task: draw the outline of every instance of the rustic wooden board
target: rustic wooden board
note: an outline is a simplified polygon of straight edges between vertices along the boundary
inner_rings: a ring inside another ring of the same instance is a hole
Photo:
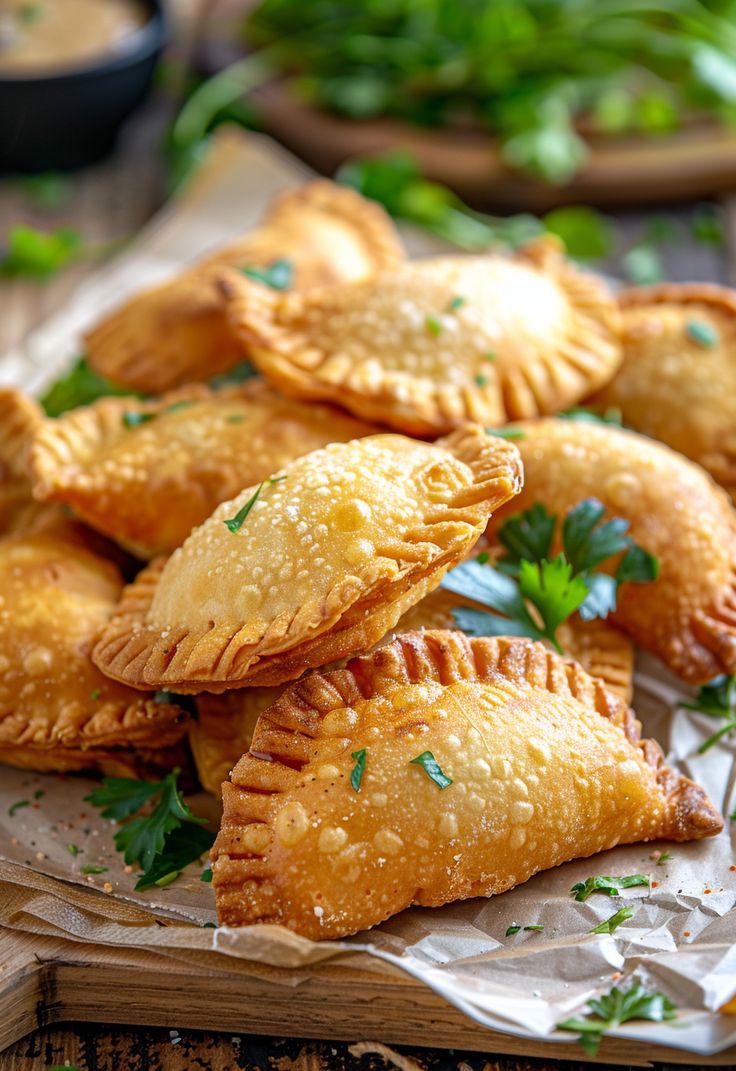
[[[251,974],[216,972],[140,950],[111,948],[5,930],[0,931],[0,1051],[35,1029],[66,1021],[76,1021],[189,1028],[339,1040],[376,1039],[389,1044],[418,1045],[565,1059],[586,1060],[582,1050],[573,1043],[554,1044],[509,1036],[478,1026],[422,984],[396,971],[381,973],[329,963],[310,969],[307,980],[292,986],[289,971],[251,965]],[[693,1054],[665,1047],[609,1038],[604,1040],[596,1062],[646,1066],[653,1061],[693,1066]],[[701,1066],[735,1066],[736,1046],[713,1057],[696,1057]]]

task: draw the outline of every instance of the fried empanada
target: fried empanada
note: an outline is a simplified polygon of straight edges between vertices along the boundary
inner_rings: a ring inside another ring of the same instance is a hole
[[[621,294],[624,360],[613,380],[589,402],[596,408],[618,407],[627,426],[661,441],[701,464],[736,500],[736,291],[711,284],[669,284],[630,290]]]
[[[525,477],[524,491],[514,503],[514,511],[528,509],[534,502],[542,502],[548,510],[561,516],[582,500],[593,496],[604,504],[609,514],[630,521],[629,536],[659,560],[659,579],[648,584],[624,583],[619,591],[618,606],[611,619],[642,647],[656,655],[684,680],[704,684],[718,674],[736,672],[736,516],[724,491],[699,466],[652,439],[613,426],[560,419],[548,419],[517,425],[522,437],[514,440],[521,451]],[[491,521],[488,534],[493,535],[511,511],[503,511]]]
[[[12,536],[0,541],[0,762],[31,769],[65,771],[96,769],[115,777],[154,767],[165,768],[180,760],[180,746],[187,729],[187,715],[181,708],[107,679],[91,662],[89,654],[93,639],[113,608],[121,590],[122,579],[116,565],[96,555],[71,535],[71,528],[64,534],[54,531]]]
[[[249,750],[256,724],[261,713],[275,702],[285,689],[281,686],[272,688],[260,687],[243,688],[229,691],[220,695],[200,694],[196,699],[198,714],[197,719],[192,722],[189,733],[189,740],[199,780],[203,788],[219,798],[223,782],[228,779],[233,768],[244,753]]]
[[[292,686],[260,717],[251,747],[223,787],[224,816],[211,858],[220,924],[280,923],[311,939],[338,938],[375,925],[410,905],[437,906],[459,899],[501,893],[545,869],[622,844],[662,838],[683,841],[715,835],[724,822],[701,788],[664,764],[658,744],[640,738],[640,727],[628,707],[578,667],[535,643],[517,638],[471,639],[457,632],[408,633],[371,655],[351,661],[345,670],[314,673]]]
[[[601,619],[582,621],[577,614],[558,626],[557,637],[565,656],[577,662],[591,676],[600,678],[609,690],[627,702],[631,700],[633,688],[634,652],[633,644],[624,634]],[[459,629],[452,614],[454,609],[463,606],[484,608],[444,588],[438,588],[406,612],[398,622],[392,634],[396,636],[414,630]]]
[[[172,687],[179,691],[221,691],[244,685],[274,685],[300,676],[304,670],[367,649],[393,627],[403,612],[438,585],[444,573],[461,559],[475,543],[492,511],[519,491],[522,476],[515,446],[470,424],[434,446],[397,435],[381,435],[330,446],[293,461],[277,476],[221,505],[166,562],[154,562],[129,588],[92,654],[98,666],[111,677],[138,686]]]
[[[150,403],[121,398],[105,398],[88,407],[73,410],[54,421],[46,421],[36,437],[30,456],[36,498],[67,503],[80,518],[144,559],[172,551],[224,501],[263,479],[289,461],[334,441],[345,441],[373,433],[375,429],[327,405],[306,405],[282,398],[260,380],[215,391],[200,385],[184,388]]]
[[[231,331],[224,311],[225,301],[213,278],[220,269],[266,269],[281,259],[289,261],[289,281],[297,290],[366,278],[376,271],[392,267],[404,257],[396,232],[383,208],[352,191],[321,179],[277,197],[259,229],[220,249],[160,286],[141,292],[101,320],[86,336],[88,360],[95,371],[119,384],[148,393],[160,392],[194,380],[206,379],[231,367],[249,354],[240,341]]]
[[[15,389],[0,387],[0,536],[22,530],[33,525],[46,509],[33,500],[27,462],[29,449],[33,436],[44,421],[43,412],[32,398]]]
[[[513,256],[445,256],[410,262],[360,283],[321,289],[305,294],[279,294],[232,272],[222,274],[221,287],[228,299],[231,323],[258,366],[279,388],[294,396],[337,401],[362,418],[379,421],[407,433],[427,436],[445,432],[469,419],[492,425],[557,411],[571,405],[611,377],[621,360],[618,307],[602,281],[573,267],[549,238],[530,245]]]

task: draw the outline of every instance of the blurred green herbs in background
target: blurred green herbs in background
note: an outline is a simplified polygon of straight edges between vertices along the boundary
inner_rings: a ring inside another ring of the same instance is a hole
[[[247,44],[261,53],[275,73],[288,76],[295,91],[314,104],[354,119],[392,116],[435,127],[472,125],[485,128],[499,138],[507,164],[552,183],[566,183],[586,160],[588,135],[670,132],[700,112],[729,123],[736,118],[736,0],[415,0],[312,0],[263,0],[249,15],[244,29]]]

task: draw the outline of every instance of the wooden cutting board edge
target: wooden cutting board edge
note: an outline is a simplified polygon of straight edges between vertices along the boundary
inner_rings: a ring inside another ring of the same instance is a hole
[[[273,980],[273,971],[251,963],[248,974],[217,972],[141,950],[123,950],[4,929],[0,931],[0,1052],[34,1030],[69,1021],[195,1029],[346,1041],[379,1041],[390,1044],[428,1046],[502,1054],[589,1061],[577,1044],[541,1042],[496,1032],[477,1025],[421,983],[397,971],[385,974],[327,963],[311,969],[308,979],[294,986]],[[607,1038],[593,1062],[646,1067],[655,1062],[721,1067],[736,1065],[736,1047],[709,1057],[623,1039]]]

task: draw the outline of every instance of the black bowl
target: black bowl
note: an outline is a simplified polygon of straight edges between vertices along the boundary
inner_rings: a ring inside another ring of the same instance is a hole
[[[150,86],[154,69],[167,35],[162,0],[146,0],[151,13],[149,20],[131,34],[122,50],[85,66],[47,75],[14,76],[0,75],[0,172],[26,173],[74,169],[88,164],[111,151],[122,122],[143,100]]]

